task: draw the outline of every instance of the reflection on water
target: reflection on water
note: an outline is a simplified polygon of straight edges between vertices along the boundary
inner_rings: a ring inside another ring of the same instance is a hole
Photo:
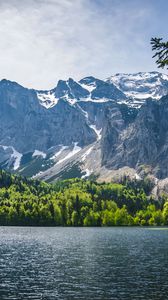
[[[120,299],[135,300],[133,299],[155,300],[168,299],[168,230],[151,230],[144,228],[42,228],[0,227],[0,300],[9,299],[43,299],[47,300],[58,299],[87,299],[107,299]]]

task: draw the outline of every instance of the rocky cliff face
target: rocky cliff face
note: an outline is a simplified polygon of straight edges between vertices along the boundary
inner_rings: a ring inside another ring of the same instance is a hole
[[[3,79],[0,83],[0,167],[16,171],[26,175],[49,180],[78,176],[88,177],[92,174],[103,180],[110,180],[114,174],[119,174],[131,170],[136,176],[140,176],[147,168],[155,177],[162,178],[168,177],[168,120],[168,100],[166,96],[159,100],[168,90],[168,76],[156,72],[148,73],[128,74],[118,74],[105,81],[91,77],[87,77],[77,82],[70,78],[66,81],[60,80],[55,88],[49,91],[38,91],[31,89],[27,89],[14,82]],[[154,99],[146,100],[144,93]]]
[[[143,105],[134,121],[129,125],[124,127],[121,116],[118,114],[115,119],[110,112],[102,141],[102,154],[103,152],[102,164],[106,164],[107,168],[116,169],[126,166],[136,169],[138,171],[139,166],[150,166],[152,169],[155,176],[159,178],[163,178],[168,177],[168,143],[167,145],[168,137],[168,96],[164,96],[160,101],[149,100]]]

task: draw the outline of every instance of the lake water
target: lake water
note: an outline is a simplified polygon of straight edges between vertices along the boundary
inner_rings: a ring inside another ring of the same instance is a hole
[[[168,230],[154,230],[147,228],[70,228],[4,227],[0,227],[0,300],[21,299],[43,299],[47,300],[58,299],[78,299],[76,300],[85,299],[97,299],[113,300],[117,299],[130,300],[140,299],[149,300],[164,300],[168,299]]]

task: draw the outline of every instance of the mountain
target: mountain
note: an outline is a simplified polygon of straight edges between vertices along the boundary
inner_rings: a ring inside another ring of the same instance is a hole
[[[120,90],[112,83],[103,81],[95,78],[91,76],[92,77],[87,77],[83,79],[76,83],[71,77],[67,81],[59,80],[57,86],[53,89],[49,91],[37,91],[37,96],[39,100],[40,104],[47,108],[50,108],[54,106],[62,99],[66,100],[69,103],[73,105],[74,104],[81,101],[103,102],[107,102],[109,100],[126,100],[127,98],[124,93]]]
[[[140,107],[144,102],[147,98],[158,99],[160,99],[162,96],[167,94],[168,86],[168,75],[157,72],[138,72],[140,73],[128,74],[117,74],[112,76],[106,80],[108,83],[112,83],[116,85],[116,87],[120,89],[129,99],[128,104],[133,106],[136,107]]]
[[[168,98],[163,96],[168,94],[168,76],[157,72],[126,74],[117,74],[105,80],[101,80],[93,77],[86,77],[77,82],[70,78],[66,80],[59,80],[55,88],[45,91],[24,88],[17,83],[4,79],[0,81],[0,166],[5,169],[17,172],[21,174],[51,181],[61,178],[97,176],[98,180],[109,181],[113,178],[127,175],[139,178],[147,173],[162,180],[168,177],[167,164],[167,120]]]

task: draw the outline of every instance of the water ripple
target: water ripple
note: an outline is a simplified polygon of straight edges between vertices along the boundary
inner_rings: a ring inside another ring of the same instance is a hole
[[[132,299],[157,300],[168,299],[168,284],[167,280],[168,274],[168,231],[164,230],[149,230],[141,228],[45,228],[0,227],[0,300],[10,299],[25,300],[31,299],[36,300],[53,300],[57,299],[64,300],[74,299],[78,300],[83,299],[101,300],[116,299],[128,300]]]

